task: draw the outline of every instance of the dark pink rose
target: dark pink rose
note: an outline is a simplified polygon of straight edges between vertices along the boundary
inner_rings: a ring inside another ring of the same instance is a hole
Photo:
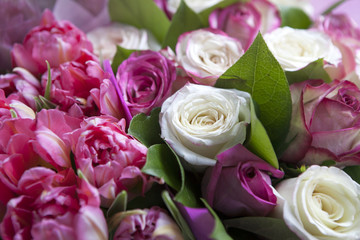
[[[130,198],[141,195],[150,187],[153,180],[148,176],[142,173],[140,169],[144,166],[146,159],[147,148],[139,142],[125,133],[124,120],[119,121],[112,117],[106,116],[88,118],[83,121],[80,128],[74,131],[68,135],[74,155],[76,166],[83,174],[89,182],[98,189],[102,200],[102,206],[108,207],[119,193],[123,190],[127,190]]]
[[[360,91],[356,85],[348,81],[335,81],[329,85],[319,80],[292,84],[290,87],[292,97],[293,107],[292,118],[289,133],[287,139],[290,144],[281,159],[288,162],[294,163],[311,165],[316,164],[320,165],[324,160],[335,160],[338,166],[357,164],[360,162],[360,146],[359,135],[360,123],[359,119],[360,115]]]
[[[274,177],[279,178],[283,177],[283,172],[273,167],[249,151],[243,145],[239,144],[234,147],[227,150],[217,156],[218,161],[214,167],[208,169],[205,174],[202,186],[203,194],[208,202],[214,209],[223,214],[230,217],[249,216],[266,216],[276,205],[277,199],[271,187],[271,180],[269,174]]]
[[[11,53],[14,66],[22,67],[28,70],[34,75],[38,75],[42,74],[46,71],[47,67],[45,60],[49,62],[51,67],[57,67],[62,63],[74,60],[80,56],[81,50],[85,49],[92,52],[92,44],[86,39],[86,35],[84,33],[69,22],[65,21],[56,21],[50,10],[46,10],[43,15],[42,20],[40,25],[32,29],[26,36],[22,44],[15,44]]]
[[[162,209],[158,207],[153,207],[149,209],[136,209],[124,212],[119,213],[113,217],[113,223],[117,225],[116,230],[113,238],[117,240],[138,239],[171,240],[182,240],[183,237],[179,228],[172,218]]]
[[[51,239],[107,239],[108,232],[105,218],[99,206],[100,202],[98,192],[88,183],[84,180],[77,178],[71,168],[67,171],[58,173],[52,170],[44,168],[34,168],[23,174],[22,185],[24,190],[24,194],[16,198],[11,199],[7,205],[7,210],[4,218],[0,226],[2,239]]]
[[[279,12],[276,6],[266,0],[253,0],[244,3],[242,2],[236,3],[222,9],[217,9],[210,14],[209,19],[209,23],[210,27],[220,29],[227,33],[230,36],[239,39],[244,49],[247,50],[250,46],[260,30],[264,34],[281,26],[281,21]]]
[[[105,76],[103,71],[98,62],[98,60],[94,55],[87,51],[81,51],[79,57],[74,61],[63,63],[57,68],[52,68],[51,73],[52,82],[51,84],[50,101],[58,105],[60,110],[67,112],[71,115],[79,117],[85,116],[98,115],[98,111],[89,91],[94,88],[100,88],[100,83]],[[48,74],[44,72],[41,83],[43,88],[43,92],[45,92],[47,82]]]
[[[120,91],[130,111],[133,116],[139,113],[143,113],[148,114],[153,108],[158,107],[171,95],[172,84],[176,78],[176,71],[174,63],[158,52],[147,50],[148,51],[135,52],[126,60],[122,62],[117,71],[116,78],[120,88]],[[111,99],[111,102],[120,101]]]

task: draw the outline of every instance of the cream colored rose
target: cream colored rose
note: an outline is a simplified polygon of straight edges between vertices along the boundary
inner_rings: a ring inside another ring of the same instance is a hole
[[[206,167],[215,165],[216,161],[214,157],[223,151],[239,143],[243,143],[246,137],[246,127],[250,122],[250,113],[249,106],[250,96],[248,93],[232,89],[228,90],[207,86],[192,84],[187,84],[164,102],[162,106],[159,118],[161,129],[161,135],[170,145],[174,150],[185,162],[185,166],[197,170],[202,170]]]
[[[299,177],[285,180],[276,186],[278,193],[278,204],[274,211],[274,215],[283,217],[286,223],[292,231],[296,233],[301,239],[307,239],[311,240],[322,239],[334,240],[339,239],[353,240],[360,239],[360,185],[354,181],[343,171],[334,167],[322,167],[315,165],[310,167],[302,174]]]
[[[119,45],[124,48],[130,49],[143,50],[149,49],[148,37],[148,33],[144,30],[140,30],[132,26],[118,23],[112,23],[111,25],[97,28],[87,34],[88,39],[92,42],[94,49],[94,53],[102,59],[112,60],[116,52],[116,46]]]
[[[264,37],[269,49],[286,72],[287,71],[295,71],[300,69],[312,62],[322,58],[327,62],[335,65],[341,62],[341,54],[338,48],[334,46],[330,38],[322,32],[314,30],[295,29],[288,27],[282,27],[284,28],[279,28],[269,33],[264,35]]]
[[[190,8],[195,12],[198,13],[224,0],[185,0],[185,2],[188,6]],[[179,6],[181,1],[182,0],[168,0],[167,3],[167,10],[172,14],[174,14]]]
[[[243,55],[244,51],[239,41],[226,35],[226,34],[219,30],[200,29],[182,34],[179,38],[176,47],[176,54],[178,63],[193,80],[198,83],[208,85],[214,85],[219,76],[221,75],[239,59]]]

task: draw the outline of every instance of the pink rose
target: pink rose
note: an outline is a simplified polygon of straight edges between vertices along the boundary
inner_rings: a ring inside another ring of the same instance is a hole
[[[348,81],[335,81],[329,85],[318,80],[292,84],[290,87],[292,98],[293,108],[290,130],[286,140],[290,143],[281,159],[288,162],[300,164],[312,165],[314,164],[321,165],[323,161],[330,160],[336,161],[338,166],[357,164],[360,162],[360,148],[359,135],[360,123],[359,119],[360,113],[360,91],[356,85]]]
[[[223,214],[230,217],[249,216],[266,216],[276,205],[277,199],[271,187],[271,181],[269,173],[274,177],[280,178],[284,175],[280,170],[276,169],[249,151],[243,145],[239,144],[223,152],[217,156],[218,160],[215,167],[209,168],[205,174],[202,186],[203,194],[209,203],[214,209]]]
[[[217,9],[210,14],[209,19],[210,27],[220,29],[227,33],[230,36],[239,39],[245,50],[249,48],[259,31],[265,33],[273,30],[281,26],[281,21],[279,12],[276,6],[266,0],[253,0],[245,3],[240,2],[221,9]]]
[[[335,69],[328,71],[334,79],[344,79],[349,80],[354,73],[356,69],[357,53],[360,49],[360,29],[356,22],[347,15],[343,14],[328,14],[328,15],[320,17],[317,22],[317,28],[329,35],[334,43],[339,49],[342,55],[342,61],[340,65]],[[356,80],[353,81],[360,87],[360,81],[358,76]]]
[[[52,68],[51,73],[52,82],[51,84],[50,101],[58,105],[60,110],[67,112],[72,116],[83,117],[83,115],[98,115],[95,104],[89,91],[94,88],[100,88],[100,84],[105,75],[101,67],[98,62],[98,60],[94,55],[87,51],[81,51],[79,57],[74,61],[63,63],[57,68]],[[44,73],[41,81],[44,93],[45,92],[48,74]]]
[[[119,121],[111,116],[90,117],[83,121],[80,128],[67,135],[71,144],[76,166],[83,174],[90,183],[98,189],[102,200],[102,206],[108,207],[119,193],[123,190],[128,191],[130,198],[143,194],[150,187],[151,181],[150,177],[142,173],[140,169],[144,166],[146,159],[147,148],[139,142],[124,132],[124,120]]]
[[[133,116],[139,113],[149,114],[153,108],[158,107],[171,95],[172,84],[176,78],[176,69],[174,63],[158,52],[148,50],[148,51],[135,52],[126,60],[122,62],[117,71],[116,78],[125,101],[130,111]]]
[[[47,67],[45,60],[49,62],[51,67],[57,67],[62,63],[74,60],[79,57],[82,49],[92,51],[92,44],[86,39],[86,35],[82,31],[78,29],[69,22],[65,21],[56,21],[50,10],[46,10],[43,15],[42,20],[40,25],[32,29],[26,36],[22,44],[15,44],[11,53],[12,57],[13,65],[25,68],[35,75],[43,74],[46,71]]]
[[[164,210],[158,207],[153,207],[150,209],[136,209],[124,212],[120,212],[113,217],[112,221],[114,225],[118,225],[113,238],[119,240],[136,239],[173,240],[182,240],[183,237],[179,228],[174,221],[167,214]]]
[[[24,194],[9,201],[5,216],[0,226],[2,239],[76,239],[106,239],[108,232],[105,218],[99,206],[100,202],[98,192],[89,184],[84,180],[77,178],[71,168],[64,172],[57,173],[52,170],[44,168],[34,168],[23,174],[25,175],[22,179]]]

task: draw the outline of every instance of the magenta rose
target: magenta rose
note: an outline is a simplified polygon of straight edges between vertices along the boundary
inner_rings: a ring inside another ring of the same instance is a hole
[[[227,33],[230,36],[239,39],[244,49],[247,50],[250,46],[260,30],[264,34],[265,33],[273,30],[276,28],[280,27],[281,23],[280,14],[276,6],[266,0],[254,0],[243,3],[242,1],[221,9],[217,9],[210,14],[209,19],[209,23],[210,27],[220,29]]]
[[[55,173],[55,171],[45,168],[34,168],[26,172],[21,180],[24,192],[24,194],[16,198],[11,199],[7,205],[7,210],[4,218],[0,226],[2,239],[63,239],[107,239],[108,232],[105,218],[100,208],[100,201],[98,193],[91,185],[84,180],[77,178],[71,168],[64,172]]]
[[[42,74],[46,71],[47,67],[45,60],[49,62],[51,67],[57,67],[62,63],[74,60],[80,56],[81,50],[85,49],[92,52],[92,44],[86,39],[86,35],[84,33],[69,22],[65,21],[56,21],[50,10],[45,10],[40,25],[32,29],[26,36],[22,44],[15,44],[11,53],[14,66],[22,67],[28,70],[34,75],[38,75]]]
[[[183,238],[181,231],[177,225],[171,217],[162,209],[158,207],[153,207],[149,209],[136,209],[124,212],[121,212],[117,214],[112,218],[112,222],[116,230],[115,229],[114,239],[118,240],[137,239],[143,239],[166,240],[182,240]]]
[[[359,119],[360,115],[360,91],[356,85],[348,81],[335,81],[329,85],[319,80],[315,80],[292,84],[290,87],[293,105],[292,119],[287,140],[290,144],[281,158],[282,160],[293,163],[311,165],[315,164],[320,165],[326,160],[332,160],[336,161],[338,166],[357,164],[360,162],[360,143],[359,139],[360,133],[360,123]]]
[[[223,152],[217,156],[218,161],[215,166],[208,169],[205,174],[202,185],[202,191],[205,198],[214,209],[228,217],[251,216],[266,216],[276,205],[277,199],[271,187],[271,180],[269,174],[274,177],[279,178],[283,177],[283,172],[273,167],[249,151],[243,145],[239,144]]]
[[[130,198],[141,195],[150,187],[153,180],[148,176],[142,173],[140,169],[144,166],[146,159],[147,148],[135,139],[125,133],[124,120],[119,121],[111,116],[90,117],[83,121],[80,128],[70,133],[68,137],[70,141],[74,155],[76,166],[83,174],[90,183],[98,189],[102,200],[102,206],[108,207],[119,193],[123,190],[127,190]]]
[[[147,50],[148,51],[135,52],[126,60],[122,62],[117,71],[116,78],[120,88],[120,91],[130,111],[133,116],[139,113],[143,113],[148,114],[153,108],[158,107],[171,95],[172,84],[176,78],[176,69],[174,63],[158,52]],[[119,101],[117,98],[111,101]]]
[[[98,112],[94,101],[89,91],[94,88],[100,88],[101,80],[106,77],[99,63],[97,57],[84,49],[76,60],[60,64],[60,67],[51,69],[51,82],[50,101],[58,105],[60,110],[67,112],[72,116],[81,117],[85,116],[98,115]],[[45,92],[47,82],[48,74],[44,72],[41,83],[43,88],[43,92]]]

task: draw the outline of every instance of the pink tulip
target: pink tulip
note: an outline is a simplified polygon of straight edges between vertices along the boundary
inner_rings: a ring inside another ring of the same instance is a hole
[[[71,132],[75,129],[79,127],[81,120],[73,117],[67,116],[65,113],[58,110],[43,110],[37,114],[37,124],[35,132],[36,136],[36,141],[33,141],[33,145],[36,152],[46,161],[51,164],[58,169],[67,168],[71,167],[70,157],[70,153],[71,149],[70,144],[65,138],[65,134]]]
[[[50,101],[58,105],[60,110],[65,111],[74,116],[81,117],[85,115],[91,116],[92,115],[97,115],[96,108],[90,93],[91,89],[100,87],[101,80],[106,77],[98,62],[98,60],[94,55],[87,51],[81,51],[80,56],[74,61],[63,63],[57,68],[53,68],[51,71],[51,84]],[[47,83],[48,74],[44,73],[41,81],[44,94]],[[74,108],[79,108],[79,114],[71,114]]]
[[[204,195],[208,202],[214,209],[223,214],[230,217],[249,216],[266,216],[276,205],[277,199],[271,187],[270,172],[273,177],[280,178],[283,176],[283,172],[273,167],[249,151],[240,144],[227,150],[217,156],[218,161],[215,166],[207,170],[205,174],[202,186]]]
[[[182,240],[183,237],[179,228],[174,221],[167,214],[164,210],[158,207],[153,207],[150,209],[137,209],[119,213],[113,217],[113,222],[118,224],[113,238],[119,240],[136,239],[173,240]]]
[[[98,193],[92,186],[85,181],[77,178],[73,172],[69,178],[65,173],[56,173],[49,170],[37,168],[32,170],[31,174],[28,172],[24,174],[24,181],[25,195],[22,195],[9,201],[6,214],[0,226],[2,239],[64,239],[89,239],[90,235],[92,239],[107,239],[108,232],[105,218],[99,207],[100,201]],[[42,176],[37,175],[39,172]],[[35,189],[37,191],[30,191]]]
[[[102,201],[102,206],[108,207],[119,193],[123,190],[127,190],[130,198],[141,195],[150,187],[153,180],[148,176],[142,173],[140,169],[144,166],[146,159],[147,148],[139,142],[124,132],[124,120],[119,121],[111,116],[89,117],[83,121],[80,128],[68,134],[68,138],[71,144],[74,155],[76,166],[83,174],[89,182],[99,190]]]
[[[49,62],[51,67],[57,67],[62,63],[74,60],[80,56],[81,50],[86,49],[84,50],[92,51],[92,45],[86,38],[85,34],[70,23],[66,21],[56,21],[50,10],[46,10],[43,15],[42,20],[40,25],[32,29],[26,36],[22,44],[15,44],[11,53],[14,66],[23,67],[35,75],[43,74],[46,70],[46,60]]]
[[[265,33],[273,30],[281,26],[281,21],[279,12],[276,6],[266,0],[253,0],[245,3],[241,2],[231,5],[222,9],[217,9],[210,14],[209,19],[210,27],[220,29],[227,33],[230,36],[239,39],[245,50],[249,48],[259,31]]]
[[[291,141],[289,146],[281,158],[282,160],[293,163],[311,165],[316,164],[321,165],[323,161],[330,160],[336,161],[338,166],[358,164],[360,160],[360,143],[358,139],[360,124],[359,120],[360,108],[360,90],[352,83],[348,81],[336,81],[330,84],[327,84],[320,81],[308,81],[294,84],[290,86],[293,103],[293,110],[290,131],[286,140]]]

